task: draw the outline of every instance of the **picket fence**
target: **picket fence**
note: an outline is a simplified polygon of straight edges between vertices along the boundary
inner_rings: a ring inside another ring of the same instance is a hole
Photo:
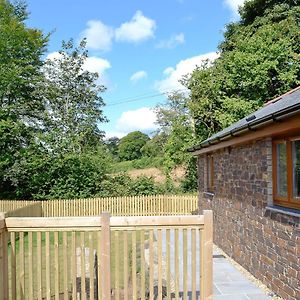
[[[190,214],[197,211],[198,205],[198,199],[196,195],[152,195],[148,196],[116,197],[80,199],[60,200],[34,201],[26,201],[0,200],[0,211],[7,212],[31,205],[31,209],[39,211],[39,204],[42,208],[42,216],[47,217],[80,216],[94,216],[99,215],[103,212],[108,212],[113,216],[149,216],[154,215],[158,216],[173,215],[183,215]]]
[[[106,212],[100,216],[80,217],[7,217],[3,215],[0,219],[0,300],[17,299],[41,300],[78,299],[88,300],[129,299],[191,299],[212,300],[212,211],[204,211],[204,215],[174,216],[111,217]]]

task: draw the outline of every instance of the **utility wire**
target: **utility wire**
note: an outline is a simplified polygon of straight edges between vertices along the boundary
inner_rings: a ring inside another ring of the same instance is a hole
[[[166,95],[171,92],[179,92],[184,90],[186,89],[181,89],[177,90],[171,91],[167,91],[160,93],[151,95],[151,94],[148,96],[143,96],[143,95],[147,95],[147,93],[145,94],[131,98],[130,97],[121,99],[119,100],[125,100],[127,101],[124,101],[114,102],[106,105],[106,107],[114,106],[127,103],[143,100],[157,97],[161,96]],[[126,100],[127,98],[128,100]]]

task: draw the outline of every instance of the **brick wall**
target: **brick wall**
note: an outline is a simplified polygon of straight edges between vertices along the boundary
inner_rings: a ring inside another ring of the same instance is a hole
[[[300,299],[300,238],[299,217],[293,216],[271,211],[266,209],[267,204],[272,202],[272,175],[271,138],[228,149],[223,149],[214,153],[214,195],[206,194],[205,190],[207,185],[205,177],[206,171],[206,155],[198,156],[198,169],[199,205],[200,209],[212,209],[214,213],[214,241],[218,246],[277,294],[284,299],[291,300]]]

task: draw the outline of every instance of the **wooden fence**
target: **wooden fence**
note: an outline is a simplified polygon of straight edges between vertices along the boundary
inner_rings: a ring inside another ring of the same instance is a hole
[[[85,300],[108,299],[158,299],[169,298],[198,299],[205,300],[212,299],[212,211],[205,211],[203,215],[175,216],[113,217],[103,213],[100,217],[87,217],[31,218],[10,217],[0,219],[0,300],[17,299],[48,299],[81,299]]]
[[[43,216],[48,217],[77,216],[90,216],[99,215],[103,212],[109,212],[113,216],[148,216],[155,215],[159,216],[168,215],[181,215],[190,214],[198,209],[198,199],[196,195],[153,195],[149,196],[116,197],[100,198],[81,199],[61,200],[55,200],[41,201]],[[24,201],[0,200],[0,211],[6,212],[14,210],[18,208],[37,203],[41,203],[38,201]]]

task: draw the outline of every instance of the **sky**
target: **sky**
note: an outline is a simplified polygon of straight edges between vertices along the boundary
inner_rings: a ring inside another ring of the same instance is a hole
[[[99,83],[103,84],[107,89],[102,95],[105,104],[104,113],[110,122],[98,126],[105,131],[107,137],[117,136],[121,137],[134,130],[140,130],[148,134],[153,133],[157,127],[155,114],[152,109],[158,104],[163,104],[166,98],[165,93],[184,89],[179,82],[183,75],[190,74],[196,66],[201,64],[202,60],[207,59],[214,60],[217,56],[217,46],[222,41],[225,24],[238,18],[238,7],[245,0],[105,0],[27,0],[30,14],[27,25],[41,29],[45,33],[51,33],[47,56],[51,58],[61,47],[62,41],[72,38],[78,43],[83,37],[87,38],[87,47],[89,51],[89,57],[84,68],[91,71],[99,73]]]

